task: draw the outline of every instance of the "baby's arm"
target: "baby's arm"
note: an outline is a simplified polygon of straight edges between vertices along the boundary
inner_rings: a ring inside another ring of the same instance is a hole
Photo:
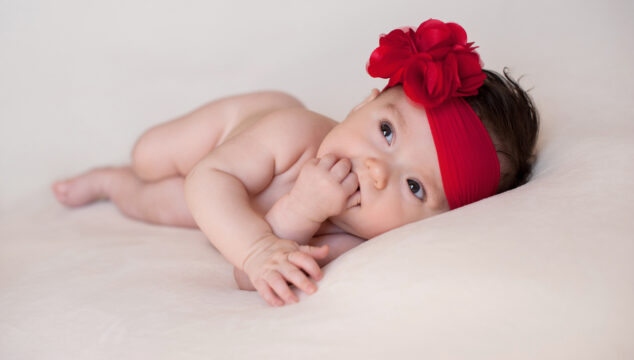
[[[318,265],[323,268],[326,265],[337,258],[344,253],[366,241],[364,239],[345,233],[344,233],[319,236],[310,239],[309,245],[316,247],[320,247],[328,245],[329,251],[326,257],[317,259]],[[234,277],[239,288],[243,290],[255,290],[248,277],[245,273],[237,268],[234,268]]]
[[[315,158],[309,160],[304,164],[298,177],[291,191],[279,199],[267,213],[265,219],[271,226],[276,235],[283,238],[294,240],[301,244],[307,244],[324,221],[330,217],[339,214],[345,209],[355,205],[354,200],[350,197],[358,187],[358,180],[355,174],[351,172],[351,164],[349,159],[337,159],[333,154],[328,154],[319,159]]]
[[[350,172],[351,166],[349,159],[338,159],[329,154],[320,159],[311,159],[304,164],[291,192],[280,198],[268,212],[265,218],[276,235],[282,238],[294,240],[301,244],[309,244],[313,246],[321,246],[328,245],[329,251],[326,257],[318,259],[318,263],[321,268],[340,255],[364,241],[364,240],[349,234],[328,235],[312,238],[322,223],[329,217],[340,213],[345,208],[355,205],[350,196],[358,186],[358,181],[355,174]],[[240,289],[247,290],[255,290],[246,273],[234,267],[234,277]]]
[[[280,138],[279,129],[289,125],[260,122],[219,146],[196,165],[186,178],[185,185],[186,202],[198,226],[219,251],[237,268],[246,272],[254,286],[271,306],[280,302],[275,293],[289,303],[297,298],[288,287],[285,278],[307,293],[313,293],[315,286],[300,269],[304,270],[315,279],[321,279],[322,273],[315,259],[326,257],[328,247],[318,248],[301,246],[294,241],[276,236],[270,226],[262,216],[251,208],[250,195],[259,193],[268,186],[275,174],[282,172],[293,164],[305,150],[300,139],[294,143]]]
[[[306,245],[313,235],[319,229],[321,222],[315,221],[303,216],[298,212],[292,198],[287,194],[279,199],[267,213],[265,219],[270,226],[273,233],[280,238],[294,240],[299,244]],[[237,267],[234,267],[234,276],[236,283],[241,290],[256,290],[246,273]],[[329,246],[328,257],[332,256],[331,251],[332,247]]]

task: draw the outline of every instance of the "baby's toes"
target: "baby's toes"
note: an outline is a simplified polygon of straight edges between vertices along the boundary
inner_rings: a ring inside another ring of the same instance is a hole
[[[73,207],[85,205],[106,197],[106,195],[103,190],[102,182],[98,175],[93,173],[85,174],[72,179],[56,182],[52,185],[52,189],[58,201],[67,206]]]
[[[89,202],[90,198],[84,189],[78,188],[77,184],[75,184],[70,180],[56,182],[52,185],[52,189],[55,195],[59,202],[67,206],[73,207],[78,206],[84,205]]]
[[[66,198],[66,194],[68,189],[68,184],[64,181],[59,181],[52,184],[51,188],[58,200],[61,202]]]

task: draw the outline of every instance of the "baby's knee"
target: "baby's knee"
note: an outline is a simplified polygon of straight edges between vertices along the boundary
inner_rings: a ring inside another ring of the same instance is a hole
[[[285,108],[292,107],[305,107],[305,105],[298,99],[294,96],[288,93],[282,91],[276,90],[266,90],[255,93],[261,96],[265,99],[267,104],[271,104],[275,107]]]
[[[252,284],[247,275],[247,274],[235,267],[234,268],[234,277],[237,284],[240,290],[247,290],[251,291],[256,290],[254,286]]]
[[[165,137],[160,134],[155,134],[155,129],[150,129],[143,134],[135,143],[131,153],[131,166],[136,175],[142,180],[148,182],[154,182],[169,177],[179,175],[179,173],[173,162],[165,153],[165,144],[167,143]]]

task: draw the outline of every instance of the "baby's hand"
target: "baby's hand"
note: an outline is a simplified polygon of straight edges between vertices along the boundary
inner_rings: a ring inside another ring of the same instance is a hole
[[[309,220],[320,224],[328,218],[339,214],[344,210],[357,204],[351,198],[358,186],[358,180],[356,174],[351,171],[351,163],[349,159],[343,158],[338,160],[334,155],[328,154],[323,157],[309,160],[303,166],[293,188],[289,193],[289,197],[293,204],[294,210]]]
[[[300,245],[294,241],[270,235],[256,242],[244,262],[243,268],[249,279],[261,296],[272,306],[284,306],[284,300],[287,304],[299,302],[298,298],[289,288],[287,281],[309,294],[315,293],[317,288],[300,269],[304,270],[316,280],[320,280],[323,276],[320,268],[314,258],[325,258],[329,250],[328,246],[316,247],[304,245]]]

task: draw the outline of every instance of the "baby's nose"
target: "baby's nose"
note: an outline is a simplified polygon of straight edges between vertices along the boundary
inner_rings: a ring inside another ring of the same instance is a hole
[[[385,163],[375,158],[367,158],[365,161],[365,166],[368,168],[369,174],[373,181],[375,186],[379,190],[385,188],[387,181],[388,175],[388,171],[387,167]]]

